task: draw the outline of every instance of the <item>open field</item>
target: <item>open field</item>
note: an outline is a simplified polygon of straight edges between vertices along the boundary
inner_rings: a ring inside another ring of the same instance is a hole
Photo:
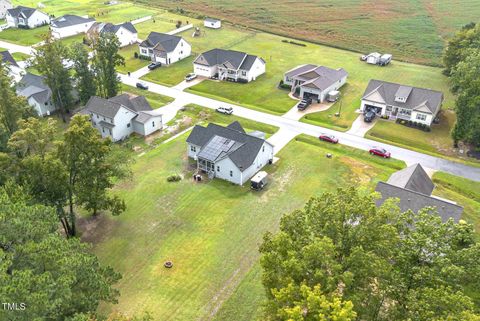
[[[134,53],[137,52],[138,54],[138,45],[134,44],[135,45],[130,45],[120,49],[119,54],[124,57],[125,61],[125,66],[121,66],[117,67],[117,71],[125,74],[128,72],[133,72],[146,66],[150,63],[150,61],[137,58],[134,57]]]
[[[43,40],[44,36],[48,33],[48,26],[43,26],[38,28],[32,29],[23,29],[11,28],[4,30],[0,33],[0,39],[6,41],[17,44],[29,46],[36,44]]]
[[[138,158],[134,165],[132,178],[117,185],[115,192],[127,201],[127,211],[118,217],[100,216],[97,227],[82,235],[85,240],[93,242],[95,252],[103,263],[111,265],[124,275],[118,286],[122,294],[118,306],[102,306],[101,312],[116,308],[127,313],[149,310],[155,319],[190,320],[211,317],[250,272],[258,260],[258,245],[265,231],[276,229],[281,215],[303,205],[309,197],[343,184],[353,182],[370,186],[380,179],[386,179],[390,173],[403,165],[399,161],[370,158],[362,151],[327,145],[316,146],[302,141],[293,141],[279,154],[280,162],[266,169],[271,173],[271,185],[261,193],[252,193],[248,187],[240,187],[218,180],[196,184],[191,181],[190,173],[186,171],[185,135],[175,140],[162,145]],[[166,183],[166,177],[174,173],[185,174],[185,179],[177,183]],[[174,268],[170,270],[163,268],[163,262],[169,259],[174,262]],[[328,159],[324,156],[327,151],[334,153],[334,159]],[[251,292],[247,300],[256,300],[256,294]],[[249,130],[257,129],[251,124]],[[256,304],[261,302],[249,301]]]
[[[155,0],[154,3],[162,7],[179,11],[184,10],[195,16],[203,15],[221,18],[236,24],[245,25],[270,32],[362,52],[387,51],[406,61],[429,64],[440,64],[444,41],[463,25],[478,19],[480,8],[475,0],[446,1],[442,0],[413,0],[401,1],[381,0],[377,1],[343,0],[332,0],[296,1],[280,0],[271,5],[271,1],[262,0],[230,1],[187,0],[180,2],[161,0]],[[150,5],[153,1],[141,0],[139,1]]]

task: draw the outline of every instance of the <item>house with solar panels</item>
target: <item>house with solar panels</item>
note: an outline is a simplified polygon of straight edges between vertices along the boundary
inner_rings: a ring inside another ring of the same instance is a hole
[[[197,170],[206,174],[211,178],[218,178],[226,180],[239,185],[243,185],[246,182],[266,165],[271,163],[273,159],[274,146],[265,140],[265,134],[257,131],[249,133],[245,131],[239,122],[236,121],[225,127],[212,123],[205,127],[196,125],[187,139],[187,152],[189,157],[197,162]]]

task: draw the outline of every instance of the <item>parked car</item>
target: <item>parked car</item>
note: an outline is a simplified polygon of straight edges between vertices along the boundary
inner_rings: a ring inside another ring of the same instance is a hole
[[[368,151],[372,155],[380,156],[385,158],[389,158],[391,157],[391,153],[382,148],[376,147],[374,147]]]
[[[336,144],[339,140],[335,136],[323,133],[319,136],[319,138],[320,140]]]
[[[313,101],[309,98],[306,98],[302,100],[301,101],[297,106],[297,109],[300,110],[305,110],[312,102]]]
[[[370,110],[366,112],[364,116],[364,121],[370,123],[368,122],[372,122],[376,115],[374,111]]]
[[[267,180],[268,174],[264,171],[259,171],[251,180],[251,188],[255,190],[260,190],[264,188],[268,183],[268,178]]]
[[[222,113],[226,115],[231,115],[233,112],[233,108],[231,107],[220,107],[216,109],[217,112]]]
[[[148,90],[149,86],[142,82],[137,82],[136,85],[137,88],[145,90]]]
[[[186,75],[185,80],[188,81],[186,82],[191,81],[197,78],[197,75],[194,73],[190,73]]]
[[[162,64],[159,62],[153,62],[149,64],[148,67],[149,70],[153,70],[157,68],[161,67]]]

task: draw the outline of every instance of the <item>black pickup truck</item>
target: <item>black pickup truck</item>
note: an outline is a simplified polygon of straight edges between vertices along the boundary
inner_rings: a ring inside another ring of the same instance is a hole
[[[312,102],[312,100],[308,98],[305,98],[307,99],[303,99],[297,106],[297,109],[301,111],[305,110]]]

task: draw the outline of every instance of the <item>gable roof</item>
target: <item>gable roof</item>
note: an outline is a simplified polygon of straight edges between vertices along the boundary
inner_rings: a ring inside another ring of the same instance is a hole
[[[388,198],[398,198],[399,200],[398,206],[402,212],[411,210],[415,213],[426,207],[434,207],[444,222],[451,218],[457,223],[460,219],[461,215],[463,211],[462,207],[442,199],[434,197],[396,186],[383,182],[379,182],[376,187],[377,192],[381,193],[382,197],[376,201],[377,206],[379,206],[385,202]]]
[[[204,21],[213,23],[220,22],[220,21],[219,19],[209,18],[205,18],[205,19]]]
[[[420,164],[415,164],[406,168],[396,172],[391,175],[387,182],[388,184],[420,193],[427,195],[431,195],[434,188],[434,184],[428,175]]]
[[[144,40],[139,46],[152,48],[157,46],[157,49],[167,52],[171,52],[175,49],[182,38],[178,36],[155,32],[150,32],[146,40]]]
[[[17,18],[21,15],[25,17],[25,18],[29,18],[36,10],[36,9],[28,7],[22,6],[17,6],[17,7],[10,9],[7,10],[8,13],[13,17]]]
[[[95,113],[99,115],[113,119],[121,108],[123,107],[129,110],[138,115],[141,112],[147,111],[151,111],[152,109],[145,97],[141,96],[132,97],[127,94],[122,94],[117,96],[107,99],[96,96],[92,96],[87,103],[84,110]]]
[[[16,67],[20,67],[19,66],[16,61],[10,53],[9,51],[0,51],[0,57],[2,62],[5,63],[9,64]]]
[[[95,19],[89,18],[85,18],[80,16],[67,14],[61,17],[55,19],[51,21],[51,26],[54,27],[59,28],[63,28],[76,25],[90,22],[95,21]]]
[[[304,81],[301,86],[320,89],[320,90],[324,90],[332,86],[332,85],[348,75],[348,74],[343,68],[335,69],[330,68],[325,66],[318,66],[309,64],[307,65],[303,65],[289,71],[285,75],[289,77]]]
[[[261,148],[266,140],[246,134],[241,125],[237,122],[225,127],[213,123],[209,123],[207,127],[196,125],[187,139],[188,143],[200,146],[201,149],[198,155],[200,157],[206,158],[212,161],[217,161],[223,158],[228,157],[237,167],[240,171],[244,171],[252,165]]]
[[[138,32],[137,31],[133,24],[131,22],[127,22],[120,24],[115,25],[111,23],[110,23],[97,22],[92,25],[88,31],[89,33],[93,32],[106,33],[106,32],[115,34],[122,27],[134,34]]]
[[[26,73],[18,83],[17,86],[17,91],[18,95],[28,98],[32,97],[34,99],[39,103],[42,104],[48,101],[51,97],[52,92],[48,86],[44,83],[45,77],[36,75],[30,73]]]
[[[216,48],[205,52],[195,59],[194,63],[203,64],[199,62],[199,58],[203,57],[207,63],[208,66],[222,65],[227,68],[232,69],[250,70],[252,66],[258,57],[264,64],[266,62],[257,56],[238,51],[221,49]]]
[[[443,100],[443,93],[441,92],[429,89],[408,86],[372,79],[369,83],[362,97],[362,99],[389,105],[396,106],[408,109],[416,110],[428,113],[435,114],[439,111]],[[395,101],[396,95],[408,96],[408,97],[405,103]]]

